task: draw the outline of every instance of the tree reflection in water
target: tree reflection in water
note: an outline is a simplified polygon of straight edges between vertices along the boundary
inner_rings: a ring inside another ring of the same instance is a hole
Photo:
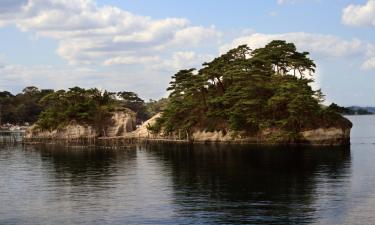
[[[163,160],[169,162],[172,169],[174,190],[174,201],[177,217],[181,218],[194,218],[192,222],[214,223],[289,224],[297,224],[310,223],[316,221],[319,209],[315,208],[314,202],[321,197],[317,190],[317,186],[327,185],[341,186],[336,182],[346,182],[350,172],[350,147],[272,147],[217,145],[196,145],[192,146],[184,145],[173,146],[159,145],[148,145],[146,148],[148,153],[159,157]],[[336,183],[328,182],[333,179]]]

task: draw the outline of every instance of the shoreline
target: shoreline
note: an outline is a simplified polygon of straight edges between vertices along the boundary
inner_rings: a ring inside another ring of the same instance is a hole
[[[182,144],[187,144],[192,145],[196,144],[219,145],[242,145],[265,146],[277,146],[275,147],[284,146],[308,146],[315,147],[324,146],[341,147],[351,146],[350,139],[346,140],[337,140],[334,143],[330,142],[314,143],[306,141],[286,142],[275,142],[257,141],[245,139],[241,140],[204,140],[206,141],[198,140],[186,140],[170,139],[156,138],[122,137],[101,137],[97,138],[88,138],[66,139],[44,138],[25,138],[22,142],[22,144],[29,145],[38,145],[42,144],[51,145],[64,145],[68,147],[70,146],[93,147],[120,148],[127,147],[140,144],[173,144],[177,145]]]

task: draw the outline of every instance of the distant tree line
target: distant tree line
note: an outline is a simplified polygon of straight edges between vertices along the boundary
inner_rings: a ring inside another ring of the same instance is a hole
[[[36,121],[39,115],[45,108],[40,102],[43,97],[50,94],[54,92],[53,90],[49,89],[39,89],[33,86],[22,89],[24,90],[20,93],[15,95],[7,91],[0,91],[0,105],[1,123],[22,124],[26,122],[32,123]]]
[[[252,133],[268,128],[275,128],[286,131],[292,134],[302,130],[317,127],[335,125],[342,119],[341,115],[331,108],[323,107],[324,96],[320,90],[313,90],[310,85],[313,81],[312,76],[315,71],[316,64],[308,57],[309,52],[298,52],[294,44],[279,40],[274,40],[264,47],[252,50],[246,44],[235,48],[207,63],[203,63],[203,68],[199,70],[193,68],[180,71],[173,76],[168,89],[170,93],[167,106],[155,125],[149,127],[149,131],[171,133],[181,130],[192,131],[197,130],[245,131]]]
[[[344,115],[370,115],[374,113],[370,111],[366,108],[368,107],[357,107],[353,106],[349,107],[343,107],[338,105],[334,103],[333,103],[327,108],[330,110],[332,110]],[[371,108],[373,107],[369,107],[367,108]]]

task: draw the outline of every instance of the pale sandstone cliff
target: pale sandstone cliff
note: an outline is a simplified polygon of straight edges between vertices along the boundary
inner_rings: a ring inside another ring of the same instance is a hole
[[[282,143],[287,144],[301,144],[324,145],[345,145],[350,144],[350,127],[329,127],[325,128],[321,128],[308,130],[301,132],[293,139],[283,137],[283,133],[277,130],[267,129],[257,135],[250,136],[243,132],[232,132],[212,131],[196,130],[189,135],[189,140],[193,142],[240,142],[249,143],[272,144]],[[148,132],[147,127],[148,124],[152,125],[161,114],[160,113],[143,123],[138,129],[131,133],[135,137],[148,138],[152,137],[163,138],[163,134],[152,135]],[[176,138],[177,134],[171,136]],[[165,138],[170,138],[170,136]]]
[[[148,138],[150,137],[150,133],[147,128],[148,125],[153,125],[156,121],[161,115],[161,113],[159,113],[153,116],[153,117],[146,121],[134,131],[129,134],[135,137],[144,138]]]
[[[301,144],[324,145],[345,145],[350,144],[350,128],[347,129],[343,128],[330,127],[328,128],[322,128],[304,131],[299,133],[294,139],[280,137],[276,131],[271,135],[267,134],[267,132],[262,132],[261,134],[253,136],[247,136],[243,134],[236,134],[232,132],[227,132],[225,135],[223,132],[219,131],[210,132],[206,131],[197,131],[192,134],[192,141],[201,142],[245,142],[249,143],[270,144]]]
[[[97,129],[92,126],[83,124],[79,124],[75,122],[72,122],[68,125],[51,131],[45,130],[41,130],[33,126],[26,131],[26,138],[39,138],[62,139],[66,139],[89,138],[94,138],[99,136],[112,137],[119,136],[123,136],[130,132],[134,131],[136,127],[136,122],[135,113],[131,112],[118,111],[114,113],[108,123],[104,126],[102,130]]]
[[[318,129],[301,132],[301,136],[302,136],[304,140],[310,143],[321,144],[350,144],[350,133],[351,129],[349,128],[341,128],[332,127],[328,128],[320,128]]]
[[[26,138],[40,138],[47,139],[45,138],[52,139],[71,139],[84,138],[82,137],[88,138],[92,138],[96,137],[98,132],[90,126],[88,125],[82,125],[72,122],[72,123],[62,128],[59,128],[51,131],[47,130],[41,130],[37,128],[34,126],[30,127],[26,132]]]
[[[107,125],[105,132],[104,131],[104,136],[111,137],[119,136],[123,136],[135,130],[136,128],[136,114],[133,112],[117,112],[115,113],[114,113],[111,119],[111,123]]]
[[[222,142],[245,143],[270,144],[297,144],[328,145],[345,145],[350,144],[350,127],[345,128],[341,127],[329,127],[325,128],[321,128],[308,130],[301,132],[294,138],[285,137],[281,131],[271,129],[267,129],[256,135],[248,135],[244,132],[220,131],[211,131],[197,130],[189,134],[189,141],[194,142]],[[166,137],[163,133],[157,134],[151,134],[147,128],[148,124],[153,125],[161,115],[160,113],[154,116],[150,119],[146,121],[136,129],[135,113],[129,112],[115,112],[109,123],[101,130],[96,129],[88,125],[81,125],[73,122],[65,127],[51,131],[42,131],[35,128],[32,128],[27,131],[26,138],[70,139],[104,137],[119,137],[152,139],[154,138],[177,139],[178,134],[173,134]]]

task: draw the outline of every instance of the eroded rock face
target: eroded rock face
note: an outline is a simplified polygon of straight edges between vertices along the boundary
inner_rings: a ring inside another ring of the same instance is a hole
[[[278,139],[274,137],[277,136],[277,131],[273,131],[272,136],[270,132],[263,132],[259,135],[253,136],[249,136],[237,134],[231,133],[233,132],[224,133],[221,131],[208,132],[206,131],[197,131],[193,133],[191,137],[192,141],[205,142],[243,142],[263,144],[300,144],[323,145],[346,145],[350,144],[350,128],[341,128],[332,127],[328,128],[322,128],[300,132],[298,136],[294,139]]]
[[[324,145],[346,145],[350,144],[350,133],[351,123],[345,126],[321,128],[302,131],[294,139],[284,135],[282,131],[275,129],[266,129],[256,135],[250,135],[245,132],[217,131],[196,130],[188,135],[189,140],[193,142],[234,142],[265,144],[301,144]],[[175,138],[179,136],[178,134],[173,134],[168,137],[161,133],[157,135],[151,134],[147,129],[148,124],[153,125],[162,114],[158,114],[142,124],[137,130],[136,127],[136,116],[134,112],[126,111],[114,112],[108,123],[101,130],[88,125],[83,125],[72,122],[72,123],[62,128],[51,131],[42,131],[33,127],[28,130],[26,134],[26,138],[39,138],[62,139],[92,138],[97,137],[117,137],[121,136],[141,138]]]
[[[225,134],[221,131],[215,131],[211,132],[205,131],[196,131],[191,135],[192,140],[202,142],[206,142],[211,141],[209,142],[226,141],[232,141],[236,139],[229,133]]]
[[[150,133],[147,128],[148,125],[153,125],[156,121],[161,115],[162,114],[158,113],[148,120],[144,122],[144,123],[131,133],[131,136],[135,137],[144,138],[148,138],[150,135]]]
[[[60,139],[67,139],[88,138],[93,138],[97,136],[97,131],[90,126],[86,125],[82,125],[74,123],[73,123],[61,128],[51,131],[41,130],[34,127],[34,126],[30,128],[26,131],[26,138],[41,138]]]
[[[350,145],[350,132],[352,125],[349,121],[343,118],[341,122],[342,126],[313,129],[301,132],[294,138],[286,137],[282,131],[275,129],[265,129],[257,135],[249,135],[244,132],[232,132],[196,130],[189,136],[189,140],[193,142],[233,142],[265,144],[300,144],[323,145]],[[147,129],[147,124],[153,125],[157,118],[161,116],[161,114],[157,114],[132,133],[135,137],[148,138],[151,136]],[[169,138],[163,136],[163,134],[157,134],[157,138]],[[179,135],[173,134],[174,137]]]
[[[134,113],[128,112],[117,112],[115,113],[114,113],[111,119],[111,124],[110,124],[106,127],[105,134],[101,134],[108,137],[123,136],[127,133],[134,131],[136,128],[136,117]]]
[[[301,135],[303,138],[307,143],[316,144],[340,145],[350,144],[350,128],[341,128],[332,127],[328,128],[320,128],[318,129],[301,132]]]
[[[103,130],[99,130],[89,125],[84,125],[73,122],[65,127],[50,131],[43,130],[37,129],[34,125],[26,131],[26,138],[39,138],[62,139],[92,138],[100,136],[112,137],[125,135],[125,134],[133,131],[136,127],[136,118],[135,113],[131,112],[126,112],[121,111],[113,113],[113,114],[108,124],[104,126]]]

